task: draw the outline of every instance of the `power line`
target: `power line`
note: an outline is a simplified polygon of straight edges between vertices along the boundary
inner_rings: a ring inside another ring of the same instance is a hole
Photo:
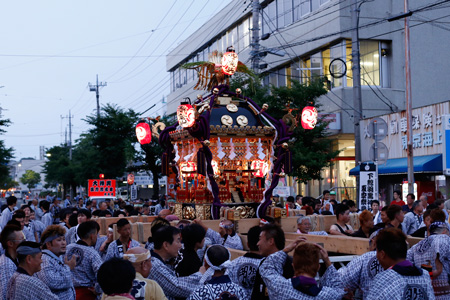
[[[152,65],[155,61],[152,62],[146,67],[135,75],[131,77],[127,78],[126,77],[133,73],[136,70],[142,66],[147,60],[146,58],[142,63],[123,76],[118,79],[114,80],[115,83],[119,82],[123,82],[131,79],[138,75]],[[151,55],[155,52],[170,35],[172,32],[189,10],[190,9],[186,9],[182,15],[171,29],[164,37],[161,41],[159,41],[156,47],[153,51]],[[195,0],[192,0],[188,7],[191,8]],[[201,8],[201,12],[205,7],[205,5]],[[192,22],[190,24],[192,24],[193,20]]]
[[[114,76],[119,72],[125,68],[137,55],[147,43],[153,35],[154,31],[153,29],[150,34],[144,42],[138,49],[132,57],[123,65],[116,71],[111,75],[108,78],[108,80]],[[162,17],[155,30],[157,30],[162,23],[166,18],[173,8],[177,2],[177,0],[175,0],[172,5],[163,17]]]

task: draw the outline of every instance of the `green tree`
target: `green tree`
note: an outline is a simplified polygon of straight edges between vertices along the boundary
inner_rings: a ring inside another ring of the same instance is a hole
[[[69,150],[66,144],[59,146],[55,146],[47,150],[48,158],[44,166],[45,180],[49,186],[54,187],[58,184],[62,184],[65,191],[69,190],[69,186],[75,187],[76,183],[75,179],[74,164],[69,159]]]
[[[266,103],[269,105],[268,113],[276,119],[280,119],[288,113],[286,106],[289,102],[289,108],[294,110],[292,112],[293,116],[301,114],[301,110],[312,101],[320,113],[320,104],[315,101],[318,97],[327,93],[323,85],[323,80],[319,79],[313,81],[308,84],[302,84],[298,81],[294,80],[290,81],[290,87],[272,87],[262,86],[261,82],[253,77],[249,82],[247,77],[238,77],[232,81],[232,90],[238,87],[242,89],[243,95],[249,97],[259,105]],[[299,123],[295,129],[289,144],[292,155],[292,160],[293,170],[289,175],[297,177],[297,180],[305,183],[310,180],[317,180],[322,179],[319,172],[324,168],[330,166],[331,160],[337,156],[339,151],[333,151],[333,140],[329,138],[326,130],[327,124],[323,119],[319,119],[314,129],[310,130],[303,129]]]
[[[40,174],[32,170],[26,170],[25,172],[20,179],[20,181],[28,187],[29,191],[33,188],[41,181],[41,177]]]
[[[8,165],[10,161],[13,157],[13,148],[7,148],[4,141],[0,139],[0,186],[3,188],[7,188],[11,186],[12,180],[10,176],[9,171]],[[8,127],[11,123],[9,119],[4,119],[0,120],[0,134],[4,134],[6,131],[2,128],[4,127]]]
[[[92,127],[86,134],[82,135],[82,139],[74,150],[77,157],[78,168],[83,168],[85,172],[89,172],[88,176],[96,176],[93,178],[98,178],[98,174],[102,173],[105,174],[105,178],[114,178],[122,176],[126,168],[134,159],[136,151],[133,145],[136,143],[135,126],[138,116],[134,111],[130,109],[126,111],[116,105],[108,104],[102,108],[102,112],[99,119],[96,115],[87,116],[85,120]]]
[[[152,173],[153,179],[153,199],[158,199],[159,191],[159,180],[161,177],[161,156],[163,152],[159,144],[158,139],[158,135],[153,135],[151,143],[145,145],[141,145],[141,150],[136,160],[144,162],[145,163],[137,167],[129,168],[130,171],[146,170]],[[166,117],[164,117],[158,120],[158,121],[166,125],[169,123]],[[154,123],[149,126],[155,125]]]

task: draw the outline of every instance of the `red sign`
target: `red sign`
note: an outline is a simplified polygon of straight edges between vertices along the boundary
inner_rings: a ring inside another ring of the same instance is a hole
[[[301,124],[304,129],[314,129],[315,126],[317,122],[318,113],[315,107],[311,106],[306,106],[302,111],[301,120]]]
[[[115,197],[116,195],[116,181],[112,179],[90,179],[92,180],[88,180],[88,196],[90,197],[94,196],[105,197]]]
[[[145,122],[142,122],[137,124],[135,129],[136,133],[136,136],[138,140],[141,145],[150,144],[152,135],[149,124]]]

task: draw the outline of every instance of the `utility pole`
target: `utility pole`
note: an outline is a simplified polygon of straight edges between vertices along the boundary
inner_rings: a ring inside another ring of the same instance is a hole
[[[410,42],[410,37],[409,20],[413,12],[409,11],[409,5],[408,0],[404,0],[404,13],[399,15],[393,16],[387,20],[390,22],[404,18],[405,25],[405,82],[406,117],[407,121],[407,169],[408,193],[414,193],[414,176],[413,153],[413,148],[412,117],[412,99],[411,76],[411,71]]]
[[[252,50],[252,68],[255,73],[258,73],[259,67],[259,46],[260,48],[259,39],[259,17],[260,7],[259,0],[252,0],[252,30],[251,28],[252,34],[252,40],[251,44]]]
[[[99,87],[103,87],[108,85],[107,84],[106,82],[101,82],[99,83],[98,79],[98,75],[97,73],[96,80],[96,84],[94,85],[93,86],[90,82],[88,83],[90,91],[92,92],[96,92],[97,110],[97,118],[98,120],[100,116],[100,112],[99,95]]]
[[[72,128],[71,120],[72,116],[71,117],[71,112],[69,109],[69,145],[68,143],[69,149],[69,159],[72,160],[72,132],[71,128]]]
[[[69,149],[69,160],[72,161],[72,126],[71,121],[72,117],[70,109],[69,111],[69,145],[68,143]],[[72,201],[73,197],[73,189],[71,184],[69,188],[70,194],[70,201]]]
[[[407,122],[407,167],[408,193],[414,193],[414,176],[413,153],[413,149],[412,140],[413,136],[412,131],[412,98],[411,79],[410,56],[410,43],[409,16],[405,16],[405,64],[406,86],[406,100]],[[409,7],[408,0],[404,0],[404,10],[406,15],[409,11]]]
[[[362,159],[361,152],[361,145],[360,122],[362,115],[361,83],[360,64],[360,56],[359,33],[359,11],[360,11],[357,0],[352,0],[351,11],[351,22],[354,29],[352,32],[352,64],[353,86],[354,127],[355,143],[355,164],[356,166],[360,165]],[[359,203],[359,181],[360,177],[358,175],[356,178],[356,187],[358,203]]]

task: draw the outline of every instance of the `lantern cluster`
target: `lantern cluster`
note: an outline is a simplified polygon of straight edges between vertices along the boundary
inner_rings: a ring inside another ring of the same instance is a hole
[[[317,122],[318,113],[316,108],[313,106],[307,106],[303,108],[301,118],[301,124],[304,129],[314,129]]]
[[[138,141],[141,145],[150,144],[152,135],[149,124],[145,122],[141,122],[137,124],[135,129],[136,133],[136,138],[137,136]]]

